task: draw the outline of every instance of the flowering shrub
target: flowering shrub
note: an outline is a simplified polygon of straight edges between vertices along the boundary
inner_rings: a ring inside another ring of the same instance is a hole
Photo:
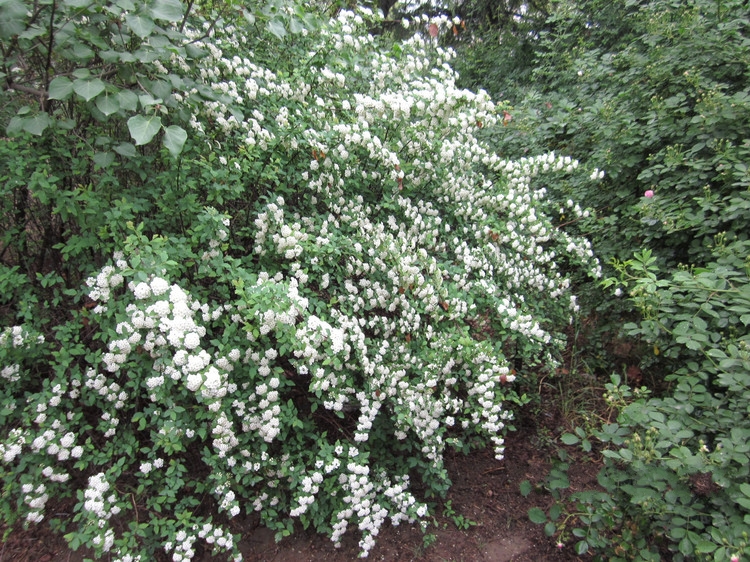
[[[412,27],[433,27],[393,46],[368,34],[374,15],[342,11],[327,27],[300,30],[294,42],[277,44],[273,52],[238,19],[181,27],[194,55],[176,49],[169,59],[146,61],[139,71],[171,85],[160,104],[147,104],[148,111],[167,111],[189,131],[178,151],[165,134],[164,150],[148,144],[140,119],[128,133],[145,141],[142,156],[126,147],[99,161],[104,192],[118,175],[140,183],[147,196],[123,196],[124,212],[100,228],[111,234],[98,268],[78,260],[88,273],[79,305],[39,320],[18,305],[23,325],[6,328],[0,341],[3,387],[2,471],[4,515],[38,523],[50,496],[76,500],[72,521],[56,521],[74,548],[82,543],[117,560],[146,560],[162,549],[175,561],[192,559],[199,541],[241,559],[227,521],[244,511],[257,513],[279,538],[291,533],[295,520],[329,535],[337,545],[346,531],[359,531],[361,555],[367,556],[383,523],[425,521],[428,498],[445,494],[450,482],[442,460],[447,447],[465,451],[490,444],[500,460],[513,407],[524,402],[512,385],[517,375],[554,367],[564,328],[578,309],[569,273],[601,274],[588,242],[555,226],[560,213],[589,214],[571,200],[561,210],[535,178],[575,172],[578,162],[552,153],[513,161],[501,159],[476,134],[497,121],[499,111],[486,94],[458,89],[450,65],[454,53],[437,45],[432,29],[450,30],[455,24],[446,18],[413,20]],[[49,311],[80,294],[61,277],[49,278],[43,307]],[[416,478],[425,494],[417,498],[411,485]],[[55,125],[43,133],[55,140]],[[86,255],[70,250],[67,260]],[[32,344],[44,332],[45,345]]]

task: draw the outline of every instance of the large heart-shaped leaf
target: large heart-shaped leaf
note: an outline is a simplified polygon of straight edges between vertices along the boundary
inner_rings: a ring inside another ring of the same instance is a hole
[[[138,96],[133,92],[129,90],[122,90],[115,95],[120,108],[130,111],[135,111],[138,106]]]
[[[137,152],[134,145],[128,142],[124,142],[113,148],[119,154],[128,158],[133,158],[137,156]]]
[[[96,99],[96,106],[104,115],[108,116],[119,111],[120,107],[117,96],[110,93],[105,92],[105,94]]]
[[[49,83],[48,92],[48,99],[64,100],[70,97],[73,92],[73,83],[68,77],[56,77]]]
[[[129,119],[127,123],[131,136],[134,140],[136,145],[141,145],[149,143],[161,128],[161,118],[155,115],[150,116],[136,115]]]
[[[187,138],[187,132],[182,128],[175,125],[171,125],[165,129],[165,133],[163,141],[165,147],[169,150],[173,157],[177,157],[182,151]]]
[[[268,31],[269,31],[279,39],[283,39],[287,34],[287,32],[283,22],[279,18],[275,18],[268,21],[267,26]]]
[[[148,37],[154,29],[155,25],[152,19],[146,16],[130,15],[125,16],[125,22],[134,34],[142,38]]]
[[[25,21],[28,9],[24,3],[17,0],[4,0],[0,2],[0,38],[9,38],[15,35],[21,34],[26,28]]]
[[[151,9],[151,14],[154,19],[159,19],[174,22],[181,21],[183,18],[183,6],[181,0],[156,0]]]
[[[51,124],[51,120],[49,116],[45,111],[25,120],[24,119],[23,129],[34,135],[40,136],[46,128]]]
[[[92,79],[78,79],[73,82],[73,90],[86,101],[89,101],[101,93],[105,88],[105,83],[101,80],[97,78]]]

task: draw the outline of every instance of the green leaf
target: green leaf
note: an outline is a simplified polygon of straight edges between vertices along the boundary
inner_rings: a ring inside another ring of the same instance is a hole
[[[125,18],[125,22],[134,34],[143,39],[149,36],[152,32],[155,26],[155,25],[152,19],[145,16],[127,15]]]
[[[138,155],[135,147],[132,143],[124,142],[113,148],[119,154],[128,158],[133,158]]]
[[[710,553],[715,551],[718,545],[708,541],[699,541],[695,546],[696,552],[701,553]]]
[[[298,34],[304,31],[305,27],[303,22],[295,17],[291,17],[289,22],[289,26],[290,30],[293,34]]]
[[[692,549],[693,549],[691,541],[690,541],[687,536],[682,539],[678,545],[678,549],[683,555],[688,556],[692,554]]]
[[[553,521],[555,521],[559,518],[562,513],[562,510],[559,504],[553,504],[550,509],[549,514],[549,519]]]
[[[30,118],[24,119],[23,126],[24,130],[39,137],[50,124],[51,120],[49,116],[45,111]]]
[[[561,440],[564,444],[569,445],[574,445],[578,443],[579,442],[579,438],[575,435],[568,433],[561,436]]]
[[[104,115],[108,116],[119,111],[120,107],[117,96],[109,93],[105,93],[104,95],[97,98],[96,102],[96,106]]]
[[[92,79],[78,79],[73,82],[73,90],[86,101],[89,101],[101,93],[105,88],[105,83],[101,80],[97,78]]]
[[[0,0],[0,38],[9,38],[15,35],[21,34],[26,28],[26,14],[28,9],[24,3],[17,0]]]
[[[20,133],[23,129],[25,118],[20,117],[15,115],[9,122],[6,128],[6,133],[11,136]]]
[[[174,22],[181,21],[183,18],[183,8],[181,0],[156,0],[151,9],[151,16],[155,19],[159,19]]]
[[[165,147],[169,150],[173,157],[177,157],[182,151],[187,138],[187,132],[182,128],[175,125],[171,125],[165,129],[164,139],[163,142]]]
[[[282,39],[286,36],[287,32],[285,27],[282,21],[278,18],[274,18],[269,21],[267,25],[267,29],[274,35],[278,38]]]
[[[582,540],[577,543],[575,547],[576,553],[580,556],[584,555],[588,551],[589,547],[588,542],[584,540]]]
[[[127,123],[130,134],[137,146],[149,143],[159,131],[161,127],[161,118],[154,115],[148,117],[141,115],[135,115],[129,119]]]
[[[129,111],[136,111],[138,107],[138,96],[133,92],[129,90],[122,90],[116,94],[117,103],[119,104],[120,108]]]
[[[547,517],[545,513],[541,508],[537,507],[532,507],[534,508],[529,509],[528,514],[529,519],[534,523],[538,524],[542,524],[547,522]]]
[[[115,155],[111,152],[97,152],[93,157],[94,164],[100,168],[105,168],[109,166],[115,160]]]
[[[532,490],[532,486],[528,480],[525,480],[520,483],[519,488],[520,492],[523,497],[527,497],[531,492]]]
[[[54,78],[50,83],[48,89],[48,99],[64,100],[71,96],[73,89],[73,82],[68,78],[63,76]]]

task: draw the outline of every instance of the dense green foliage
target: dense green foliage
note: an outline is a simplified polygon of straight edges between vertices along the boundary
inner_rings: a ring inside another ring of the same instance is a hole
[[[575,187],[574,192],[597,210],[600,220],[586,230],[592,235],[599,255],[626,259],[641,245],[649,246],[666,266],[710,261],[709,246],[718,232],[744,239],[748,228],[748,142],[750,122],[748,91],[750,48],[747,41],[747,7],[742,1],[714,2],[603,2],[591,1],[559,3],[537,39],[533,68],[525,85],[503,80],[495,82],[467,80],[474,87],[479,84],[495,96],[510,97],[517,108],[513,111],[515,140],[504,143],[511,157],[542,147],[566,152],[607,172],[604,188]],[[655,196],[647,202],[642,196],[650,189]],[[505,58],[514,53],[503,51]]]
[[[0,45],[4,54],[2,106],[11,110],[0,162],[2,239],[0,360],[3,382],[0,392],[0,512],[6,522],[28,525],[47,519],[76,548],[83,544],[116,560],[192,559],[199,542],[238,559],[237,538],[229,533],[227,519],[254,510],[279,538],[290,534],[296,521],[327,534],[337,543],[348,529],[361,533],[361,554],[367,555],[383,523],[424,522],[429,499],[444,495],[450,485],[443,452],[490,446],[501,459],[513,409],[526,401],[513,380],[555,367],[566,328],[579,309],[570,279],[602,273],[588,242],[560,227],[560,205],[536,177],[555,184],[578,172],[576,160],[549,152],[516,160],[501,158],[478,135],[504,118],[486,93],[458,89],[450,64],[456,54],[438,44],[458,23],[445,17],[404,22],[414,35],[397,42],[369,34],[381,21],[368,11],[341,11],[325,25],[292,4],[278,2],[255,14],[230,3],[40,1],[30,13],[19,1],[0,2]],[[47,511],[51,500],[69,502],[72,517],[57,518]],[[564,214],[584,218],[589,212],[572,200],[563,203]]]
[[[485,82],[481,73],[465,73],[466,81],[513,99],[512,122],[493,139],[511,157],[542,146],[565,151],[606,172],[604,181],[594,187],[571,182],[557,186],[596,209],[597,219],[581,225],[601,257],[608,259],[611,276],[603,286],[630,299],[600,304],[622,326],[622,333],[641,343],[641,366],[657,384],[654,389],[631,389],[618,374],[608,386],[608,399],[620,415],[599,428],[580,428],[562,439],[566,444],[582,443],[586,451],[602,450],[605,465],[599,479],[603,491],[574,494],[570,504],[565,496],[567,463],[561,463],[551,474],[547,487],[560,500],[548,514],[534,509],[531,515],[562,542],[573,541],[579,553],[590,552],[605,560],[737,560],[747,556],[750,510],[747,480],[750,428],[747,424],[750,371],[747,328],[750,323],[750,254],[748,246],[750,189],[750,101],[748,94],[750,51],[748,10],[745,1],[559,1],[533,40],[533,62],[526,74],[492,75],[493,82]],[[510,64],[516,36],[492,46],[501,64]],[[467,48],[466,64],[472,64],[472,47]]]

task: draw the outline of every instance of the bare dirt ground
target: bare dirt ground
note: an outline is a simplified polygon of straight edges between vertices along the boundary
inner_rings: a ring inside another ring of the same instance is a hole
[[[455,514],[446,513],[445,505],[436,507],[434,524],[428,528],[427,535],[435,535],[432,542],[417,528],[402,525],[397,527],[384,526],[368,560],[396,562],[554,562],[579,560],[571,546],[557,548],[553,539],[545,537],[542,526],[531,523],[527,515],[529,508],[536,506],[547,508],[552,501],[549,495],[535,492],[524,498],[519,491],[520,482],[542,483],[549,469],[549,461],[554,452],[547,440],[540,437],[547,429],[538,430],[521,426],[518,431],[507,436],[506,460],[496,461],[491,451],[479,451],[466,456],[458,454],[447,456],[446,463],[454,483],[446,500]],[[232,520],[233,532],[242,534],[240,548],[247,562],[341,562],[357,560],[359,536],[352,533],[346,536],[341,548],[336,549],[326,537],[301,530],[279,543],[274,542],[273,533],[259,525],[254,517],[238,517]],[[86,558],[86,553],[70,551],[61,537],[54,535],[43,523],[25,532],[14,530],[0,548],[0,562],[80,562]],[[596,485],[597,463],[573,461],[570,469],[571,491],[590,488]],[[225,560],[199,551],[195,560],[201,562]],[[462,530],[455,524],[457,515],[476,523]]]

